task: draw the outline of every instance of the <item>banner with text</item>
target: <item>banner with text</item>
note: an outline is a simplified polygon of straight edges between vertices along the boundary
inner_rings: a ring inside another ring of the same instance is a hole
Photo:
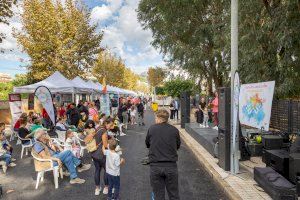
[[[23,111],[22,112],[22,107],[21,94],[9,94],[9,102],[10,110],[12,117],[12,126],[14,127],[15,124],[20,117]]]
[[[239,102],[239,115],[240,123],[249,126],[268,131],[269,129],[270,120],[271,112],[275,82],[274,80],[269,82],[265,82],[249,84],[245,84],[241,85],[240,91]]]

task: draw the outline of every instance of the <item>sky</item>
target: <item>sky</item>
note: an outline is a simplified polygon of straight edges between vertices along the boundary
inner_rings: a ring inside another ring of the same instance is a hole
[[[161,54],[151,46],[152,34],[150,30],[143,30],[137,19],[137,14],[136,10],[140,0],[84,0],[85,4],[90,8],[91,14],[91,23],[95,23],[98,24],[98,31],[104,30],[104,35],[101,46],[107,48],[114,54],[121,57],[125,62],[126,66],[131,68],[136,73],[141,73],[147,71],[147,68],[151,66],[165,66]],[[22,27],[18,13],[10,20],[10,26],[0,24],[0,33],[6,34],[6,38],[0,45],[0,49],[4,49],[4,53],[0,53],[0,72],[9,74],[13,76],[16,74],[26,73],[26,68],[24,67],[30,63],[30,59],[26,54],[21,52],[21,48],[18,45],[16,40],[12,35],[12,29],[20,30]],[[19,8],[14,8],[15,13],[23,12],[20,6]]]

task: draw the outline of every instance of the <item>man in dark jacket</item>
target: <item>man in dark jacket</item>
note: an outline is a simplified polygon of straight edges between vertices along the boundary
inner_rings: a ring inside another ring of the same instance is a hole
[[[79,122],[80,116],[78,110],[75,106],[75,103],[72,103],[70,106],[70,107],[66,113],[67,116],[69,121],[70,125],[73,125],[77,127]]]
[[[178,129],[168,123],[169,114],[168,111],[163,109],[156,112],[155,115],[155,120],[156,124],[152,125],[149,129],[145,141],[147,148],[149,148],[150,175],[150,180],[155,200],[165,200],[165,189],[166,189],[170,200],[179,200],[178,183],[178,175],[177,162],[178,158],[177,151],[180,147],[181,143]]]

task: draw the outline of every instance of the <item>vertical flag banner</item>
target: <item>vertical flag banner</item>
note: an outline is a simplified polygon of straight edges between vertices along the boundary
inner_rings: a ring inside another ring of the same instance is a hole
[[[107,117],[108,116],[110,115],[110,102],[109,95],[107,94],[102,94],[100,97],[100,106],[101,104],[100,109],[101,113],[105,113]]]
[[[239,102],[239,115],[240,123],[246,125],[260,129],[262,128],[267,131],[269,130],[271,112],[275,82],[274,80],[269,82],[265,82],[249,84],[245,84],[241,85],[240,91]]]
[[[21,94],[9,94],[9,102],[10,110],[12,117],[12,126],[14,127],[15,124],[20,117],[22,113],[22,107]]]
[[[52,97],[50,90],[47,87],[43,86],[39,86],[35,91],[35,95],[41,103],[43,107],[46,111],[48,115],[53,123],[54,125],[55,123],[55,116],[53,104]]]
[[[104,76],[102,85],[103,89],[102,87],[102,93],[105,94],[107,93],[107,87],[106,83],[106,79]]]

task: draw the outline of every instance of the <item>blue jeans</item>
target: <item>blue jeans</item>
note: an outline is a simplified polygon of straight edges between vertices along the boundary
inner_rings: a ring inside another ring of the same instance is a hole
[[[72,152],[69,149],[68,151],[64,151],[59,153],[56,153],[52,156],[60,159],[62,163],[66,166],[70,174],[70,178],[72,179],[77,178],[77,173],[76,168],[81,162],[78,158],[74,156]],[[57,166],[59,164],[55,162],[55,166]]]
[[[7,153],[5,154],[1,156],[0,155],[0,160],[5,160],[7,167],[11,162],[11,155]]]
[[[109,188],[108,191],[108,200],[113,200],[111,199],[118,200],[119,200],[120,182],[120,176],[113,176],[109,174],[107,174]],[[114,194],[112,194],[112,190],[114,187]]]

